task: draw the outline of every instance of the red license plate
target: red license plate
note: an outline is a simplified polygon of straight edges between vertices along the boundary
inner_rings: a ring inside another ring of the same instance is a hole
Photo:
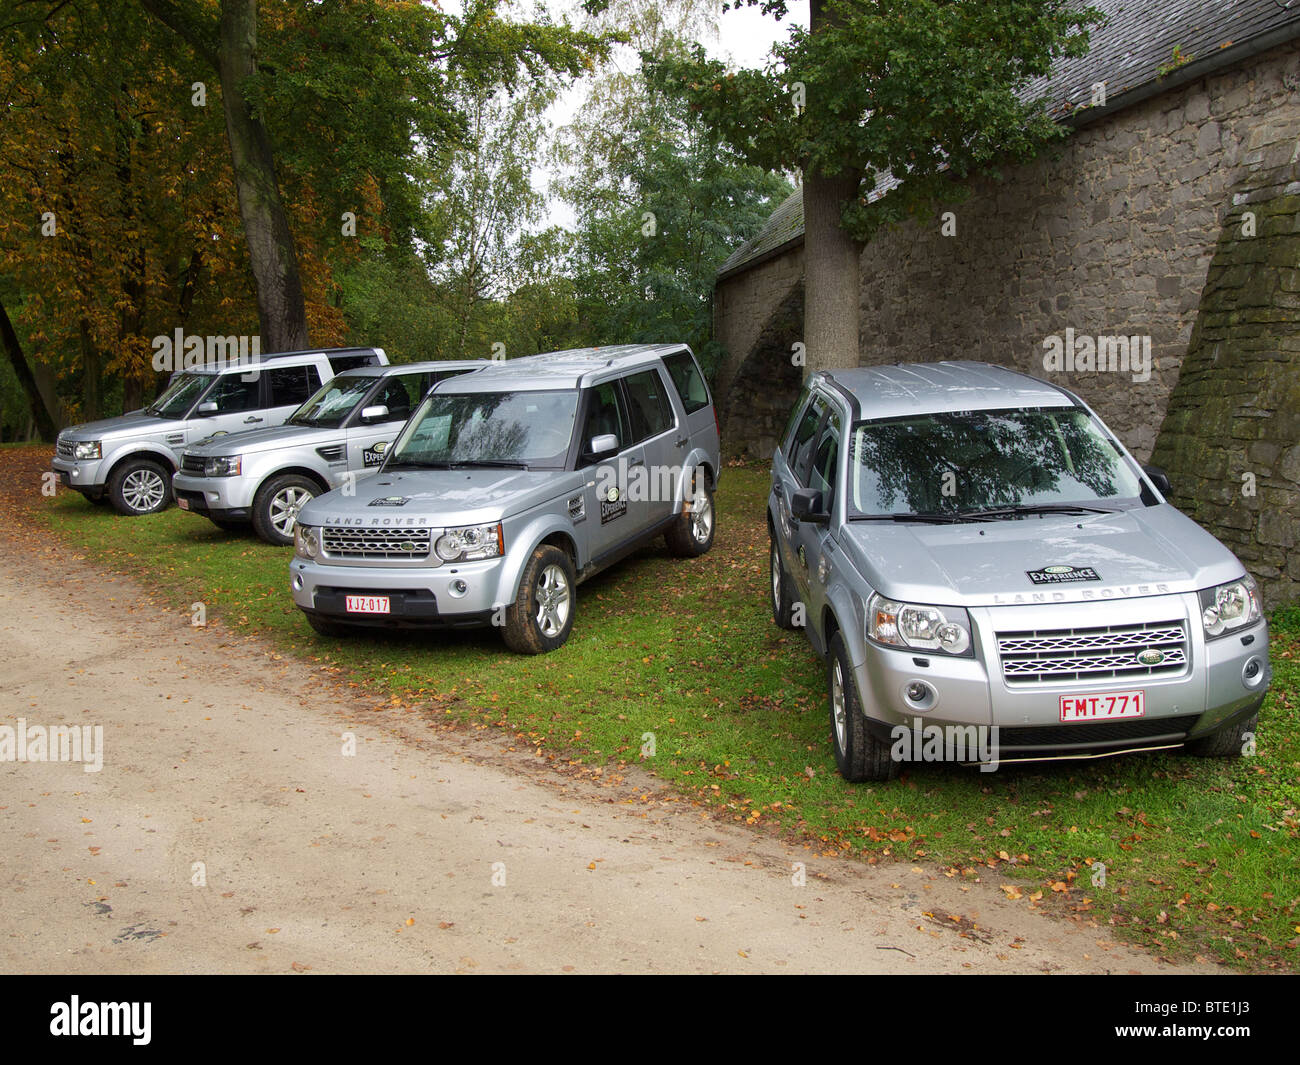
[[[1066,695],[1059,698],[1060,722],[1091,722],[1143,717],[1145,713],[1145,693],[1142,689],[1117,692],[1094,693],[1086,695]]]
[[[346,611],[353,613],[386,614],[390,613],[390,598],[381,596],[354,596],[350,595],[345,597]]]

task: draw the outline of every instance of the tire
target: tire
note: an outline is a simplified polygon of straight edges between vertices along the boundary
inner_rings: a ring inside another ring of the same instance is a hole
[[[697,469],[693,475],[692,499],[683,512],[666,531],[665,540],[672,555],[683,558],[697,557],[706,553],[712,546],[716,525],[716,512],[714,507],[713,492],[705,473]]]
[[[1258,712],[1247,718],[1225,726],[1207,735],[1191,741],[1185,745],[1186,752],[1197,757],[1238,758],[1242,757],[1246,733],[1256,733],[1258,726]]]
[[[159,512],[167,508],[172,501],[171,480],[171,470],[160,461],[146,458],[125,460],[113,470],[107,483],[107,493],[109,501],[115,511],[124,516],[141,516]]]
[[[212,524],[223,532],[238,533],[247,529],[247,522],[217,518],[209,516],[208,519]]]
[[[867,728],[842,636],[837,630],[830,642],[827,678],[831,741],[838,770],[843,779],[851,782],[888,780],[897,776],[901,767],[891,756],[889,747],[875,738]]]
[[[794,619],[794,603],[789,593],[789,580],[784,570],[777,541],[773,535],[770,544],[770,571],[771,601],[773,620],[779,628],[790,630],[797,628]]]
[[[521,576],[515,602],[506,608],[503,638],[508,648],[516,653],[531,654],[546,653],[557,649],[567,641],[572,627],[576,605],[574,565],[566,552],[552,545],[542,544],[534,551]]]
[[[304,612],[309,624],[315,632],[323,636],[332,637],[347,637],[355,634],[356,630],[354,626],[332,620],[315,613]]]
[[[254,499],[252,511],[252,524],[257,535],[266,542],[280,546],[291,545],[293,541],[293,528],[296,512],[303,505],[321,492],[320,486],[310,478],[299,474],[285,474],[268,479],[258,490]]]

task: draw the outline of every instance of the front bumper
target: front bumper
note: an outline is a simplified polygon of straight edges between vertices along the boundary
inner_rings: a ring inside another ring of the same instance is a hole
[[[355,566],[328,564],[295,557],[290,566],[290,584],[295,604],[304,611],[351,624],[388,628],[411,627],[472,627],[500,623],[504,616],[496,597],[504,564],[503,558],[439,566]],[[346,610],[347,595],[384,596],[390,600],[390,614],[353,613]]]
[[[1044,757],[1081,757],[1099,753],[1178,746],[1259,710],[1271,680],[1266,623],[1214,640],[1206,640],[1200,627],[1196,596],[1175,597],[1188,627],[1188,663],[1178,673],[1009,684],[1004,678],[993,635],[997,631],[1078,628],[1152,616],[1152,602],[1142,599],[1083,608],[1072,604],[1069,618],[1036,608],[971,609],[975,631],[976,657],[960,658],[886,647],[864,640],[862,665],[855,674],[868,729],[883,742],[894,742],[904,731],[923,732],[933,725],[945,730],[974,726],[997,730],[995,741],[1001,760]],[[1136,690],[1144,691],[1145,711],[1142,717],[1075,721],[1061,721],[1061,697]],[[908,687],[917,681],[929,686],[933,696],[919,703],[909,698]],[[1154,611],[1170,616],[1169,598]]]
[[[107,470],[103,459],[89,460],[77,460],[61,457],[56,454],[51,461],[51,467],[59,476],[60,481],[65,487],[94,494],[103,489],[106,478]]]
[[[248,520],[251,515],[251,498],[255,487],[244,482],[252,479],[241,477],[202,477],[184,473],[177,473],[172,478],[173,493],[181,509],[217,518],[237,520]]]

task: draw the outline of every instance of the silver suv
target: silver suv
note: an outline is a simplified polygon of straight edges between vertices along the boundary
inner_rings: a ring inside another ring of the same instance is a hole
[[[117,417],[74,426],[59,433],[52,465],[64,486],[76,490],[93,503],[110,503],[120,514],[133,516],[156,513],[171,503],[171,477],[179,465],[179,451],[186,445],[206,437],[280,424],[338,371],[364,365],[388,365],[385,353],[379,348],[347,348],[265,354],[253,363],[232,363],[174,373],[168,386],[150,406]]]
[[[839,771],[849,780],[891,778],[904,760],[949,758],[994,767],[1000,762],[1091,757],[1185,745],[1192,753],[1233,756],[1249,748],[1270,677],[1268,633],[1254,582],[1230,550],[1164,500],[1169,484],[1161,471],[1140,467],[1090,409],[1067,390],[1003,368],[974,363],[946,362],[812,374],[774,457],[768,508],[772,614],[782,628],[802,624],[811,643],[827,660],[830,732]]]
[[[279,426],[210,438],[182,451],[179,470],[172,479],[173,493],[180,509],[204,516],[222,529],[238,529],[251,524],[261,539],[274,544],[292,544],[295,513],[306,501],[335,487],[354,486],[358,478],[377,472],[386,449],[425,394],[440,380],[486,366],[482,360],[434,362],[361,368],[336,375]]]
[[[291,578],[294,599],[318,633],[342,635],[360,626],[498,625],[510,649],[532,654],[554,650],[566,641],[574,621],[576,584],[661,534],[676,556],[697,556],[711,548],[715,530],[713,495],[720,467],[718,430],[711,397],[689,347],[631,345],[553,353],[503,362],[435,385],[386,454],[383,467],[349,496],[336,490],[309,501],[298,513]]]

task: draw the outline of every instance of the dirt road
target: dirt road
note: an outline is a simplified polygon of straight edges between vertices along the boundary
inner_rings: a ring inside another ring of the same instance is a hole
[[[493,733],[432,730],[409,716],[380,713],[243,641],[151,605],[133,586],[58,552],[0,541],[1,726],[102,726],[102,770],[69,763],[0,762],[0,964],[6,972],[941,972],[1092,972],[1215,971],[1209,966],[1172,967],[1109,941],[1105,930],[1048,919],[1004,898],[994,882],[961,886],[932,869],[821,859],[743,828],[719,825],[697,808],[661,795],[648,775],[616,790],[562,777],[530,755],[507,752]],[[806,885],[796,886],[796,862],[806,862]],[[344,754],[346,732],[355,736],[356,755]]]

